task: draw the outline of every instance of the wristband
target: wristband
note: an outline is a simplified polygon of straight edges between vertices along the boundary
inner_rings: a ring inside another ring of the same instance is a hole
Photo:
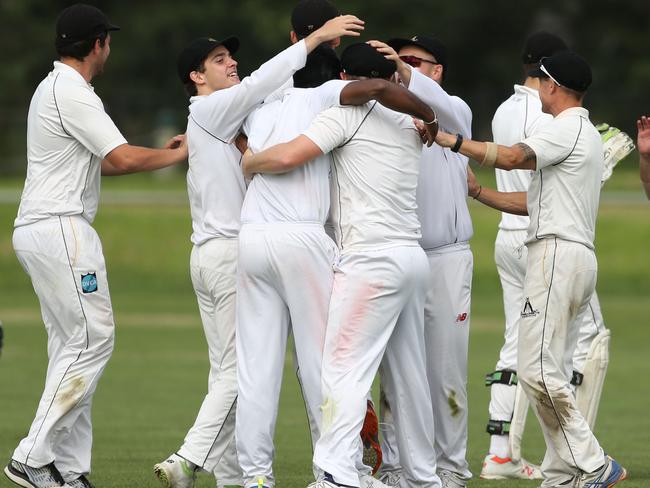
[[[427,122],[423,120],[423,123],[426,125],[432,125],[437,123],[437,117],[435,113],[434,114],[434,118],[431,122]]]
[[[457,153],[459,150],[463,142],[463,137],[459,132],[456,136],[457,138],[455,143],[450,149],[452,152]]]
[[[483,166],[494,166],[497,158],[498,149],[498,145],[492,142],[486,142],[486,151],[483,159],[480,165]]]
[[[479,185],[479,190],[476,195],[476,196],[473,197],[474,200],[478,200],[479,197],[481,193],[482,189],[482,185]]]

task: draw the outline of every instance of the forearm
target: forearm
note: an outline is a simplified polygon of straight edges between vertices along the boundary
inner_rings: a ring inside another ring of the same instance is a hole
[[[283,143],[271,147],[255,154],[245,155],[242,165],[242,169],[245,175],[250,175],[258,173],[268,173],[275,174],[284,173],[292,169],[288,164],[284,157],[287,152],[289,143]]]
[[[536,170],[536,157],[534,151],[529,147],[524,144],[519,143],[509,147],[486,142],[475,141],[463,138],[458,152],[478,162],[481,166],[486,165],[505,170],[522,169]],[[455,135],[439,132],[436,138],[436,143],[443,147],[451,148],[455,146],[457,141],[457,136]],[[492,150],[492,154],[488,153]]]
[[[187,158],[187,152],[186,148],[169,149],[155,149],[125,144],[116,148],[106,156],[107,163],[102,162],[102,174],[109,175],[118,175],[157,170],[166,167],[179,163]]]
[[[640,153],[640,178],[644,187],[645,192],[648,199],[650,199],[650,154],[646,154]]]
[[[500,211],[517,215],[528,215],[527,202],[527,196],[526,192],[501,192],[490,188],[480,187],[478,194],[473,196],[476,200],[485,205]]]

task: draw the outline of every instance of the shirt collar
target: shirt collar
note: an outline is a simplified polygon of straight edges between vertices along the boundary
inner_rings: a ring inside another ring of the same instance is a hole
[[[59,72],[64,73],[68,76],[82,82],[92,89],[93,89],[92,85],[86,81],[84,77],[74,68],[60,61],[53,61],[54,70]]]
[[[589,119],[589,112],[586,108],[582,107],[572,107],[567,109],[566,109],[555,117],[558,118],[572,116],[580,116]]]

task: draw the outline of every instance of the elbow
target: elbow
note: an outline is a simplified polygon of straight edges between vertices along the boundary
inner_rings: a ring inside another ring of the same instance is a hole
[[[374,79],[367,80],[370,86],[368,91],[369,99],[376,99],[385,93],[390,85],[390,83],[386,80],[374,78]]]

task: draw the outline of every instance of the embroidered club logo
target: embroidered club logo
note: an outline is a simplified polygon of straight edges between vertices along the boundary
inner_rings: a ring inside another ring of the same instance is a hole
[[[456,322],[457,323],[466,321],[468,314],[466,313],[462,313],[457,315]]]
[[[81,284],[82,290],[84,294],[96,292],[98,288],[97,283],[96,273],[90,273],[86,274],[81,274]]]
[[[529,317],[533,317],[539,314],[539,310],[534,310],[530,301],[529,297],[526,297],[526,301],[523,309],[520,315],[523,318]]]

